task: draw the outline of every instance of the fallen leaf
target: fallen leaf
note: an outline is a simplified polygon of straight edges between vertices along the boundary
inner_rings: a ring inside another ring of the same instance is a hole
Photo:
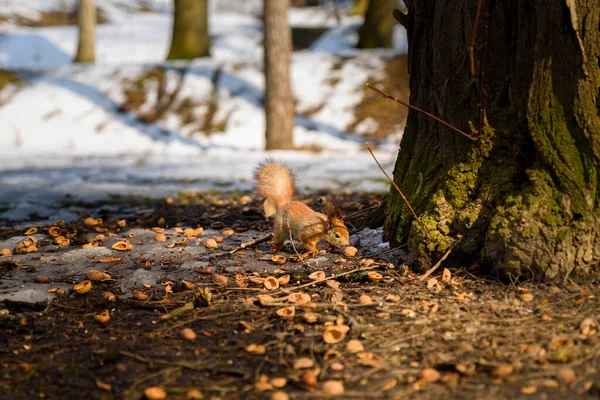
[[[396,380],[398,379],[391,379],[391,380],[383,384],[383,385],[381,388],[382,391],[387,391],[393,389],[396,385],[398,381]]]
[[[260,304],[261,303],[266,303],[270,302],[274,300],[272,296],[268,295],[260,294],[262,295],[257,295],[256,297]]]
[[[218,246],[217,242],[213,239],[208,239],[204,241],[204,246],[209,249],[217,249],[218,247]]]
[[[343,364],[339,362],[333,362],[330,366],[331,369],[335,371],[341,371],[345,368]]]
[[[149,297],[149,295],[139,290],[135,289],[133,289],[132,293],[133,297],[137,299],[137,300],[144,301],[148,299]]]
[[[213,282],[220,286],[224,286],[228,284],[229,279],[227,276],[220,274],[216,274],[214,275],[213,276]]]
[[[122,260],[122,257],[107,257],[109,258],[98,259],[93,260],[93,262],[98,263],[109,263],[118,262]]]
[[[11,256],[12,256],[12,251],[8,248],[4,248],[0,249],[0,256],[6,257]]]
[[[182,286],[184,289],[189,290],[194,290],[196,287],[197,286],[193,283],[186,280],[181,280]]]
[[[110,384],[103,382],[99,380],[96,380],[96,383],[97,387],[103,390],[110,391],[112,390],[112,386]]]
[[[525,293],[520,296],[522,301],[526,302],[530,302],[533,301],[534,297],[533,294],[529,293]]]

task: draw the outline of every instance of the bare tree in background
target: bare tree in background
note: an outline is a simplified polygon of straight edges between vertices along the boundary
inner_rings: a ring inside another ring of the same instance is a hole
[[[264,62],[265,78],[266,146],[266,150],[281,149],[293,149],[294,107],[290,79],[290,65],[292,44],[291,39],[291,33],[287,19],[290,0],[264,0]]]
[[[209,56],[210,50],[210,39],[208,31],[208,0],[174,0],[174,14],[172,40],[170,50],[166,59],[172,60],[177,59],[193,59],[199,57]]]
[[[393,30],[395,23],[392,13],[394,9],[398,4],[398,0],[369,0],[366,9],[364,22],[359,31],[359,39],[357,47],[362,49],[375,48],[391,48],[393,45]]]
[[[94,0],[80,0],[78,15],[79,37],[78,51],[74,62],[83,63],[91,63],[95,62],[95,31],[97,20],[97,12]]]

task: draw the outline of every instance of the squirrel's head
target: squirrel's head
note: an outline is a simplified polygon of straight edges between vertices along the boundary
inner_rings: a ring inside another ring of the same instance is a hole
[[[325,239],[328,243],[337,247],[340,247],[349,245],[349,233],[343,221],[342,213],[339,207],[333,199],[324,199],[323,201],[325,213],[329,223],[329,227]]]

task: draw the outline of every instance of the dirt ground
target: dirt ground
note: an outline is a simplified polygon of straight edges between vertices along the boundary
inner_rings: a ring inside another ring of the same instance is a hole
[[[190,195],[153,203],[116,202],[105,208],[98,204],[80,212],[82,221],[16,227],[0,221],[0,244],[12,251],[31,236],[36,248],[19,246],[29,253],[0,257],[0,292],[5,296],[0,308],[0,399],[90,399],[193,398],[216,399],[314,399],[334,397],[346,399],[498,399],[567,399],[600,397],[600,353],[598,284],[551,286],[524,282],[509,284],[481,275],[477,266],[456,269],[444,264],[426,279],[408,269],[402,250],[387,250],[356,238],[361,236],[361,219],[381,203],[381,195],[365,193],[337,195],[359,252],[354,256],[330,250],[304,262],[295,259],[295,250],[289,245],[277,255],[287,257],[284,264],[275,264],[267,241],[233,252],[241,243],[267,235],[271,228],[261,215],[258,200],[239,194]],[[81,295],[72,286],[83,281],[91,269],[109,273]],[[48,300],[16,299],[10,295],[26,289],[50,295]],[[111,247],[126,239],[134,248],[121,252]],[[212,236],[218,242],[216,249],[205,248]],[[204,232],[182,230],[186,228],[204,227]]]

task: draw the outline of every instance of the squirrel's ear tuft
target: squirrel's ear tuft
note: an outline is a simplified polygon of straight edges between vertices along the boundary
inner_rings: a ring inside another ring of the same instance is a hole
[[[341,210],[335,201],[331,198],[326,198],[324,202],[324,210],[329,220],[333,220],[336,219],[342,221],[342,214]]]

